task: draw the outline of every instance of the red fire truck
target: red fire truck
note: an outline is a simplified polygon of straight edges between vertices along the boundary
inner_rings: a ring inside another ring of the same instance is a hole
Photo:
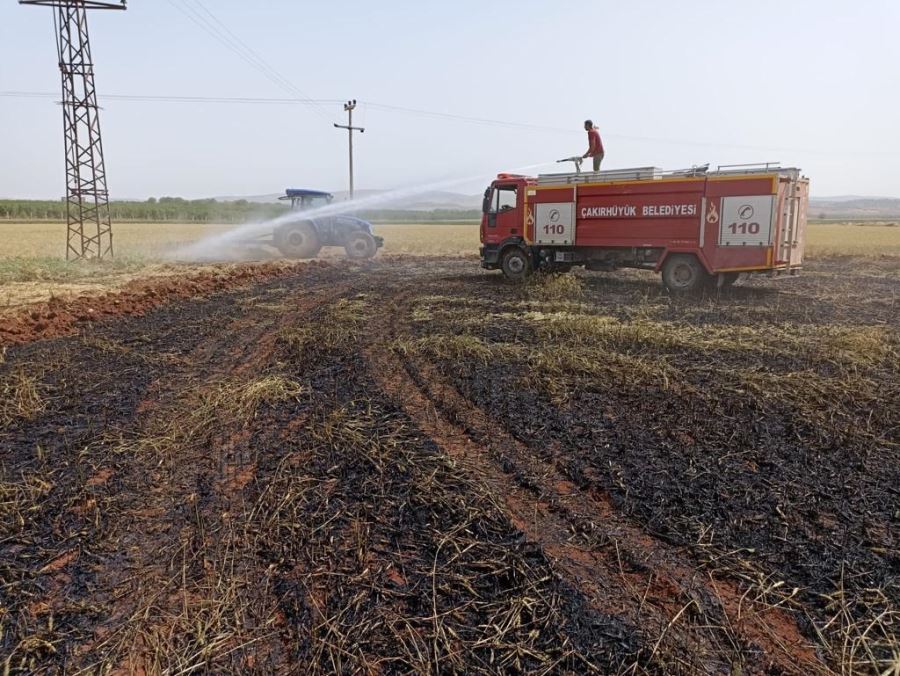
[[[585,173],[548,174],[535,177],[501,173],[485,192],[481,230],[481,267],[501,270],[510,279],[523,280],[536,270],[564,272],[579,264],[590,270],[611,270],[622,267],[650,269],[662,274],[663,283],[673,292],[691,292],[707,284],[731,285],[741,273],[797,274],[802,266],[809,191],[808,180],[797,170],[769,164],[722,166],[711,172],[707,166],[668,172],[652,167]]]

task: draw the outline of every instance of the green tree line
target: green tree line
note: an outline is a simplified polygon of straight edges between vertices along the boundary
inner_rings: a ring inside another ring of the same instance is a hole
[[[157,199],[152,197],[146,201],[116,201],[109,203],[112,220],[126,221],[205,223],[238,223],[253,219],[270,218],[284,213],[287,209],[286,205],[254,203],[243,200],[228,202],[220,202],[213,199],[187,200],[181,198],[164,197]],[[11,220],[66,220],[66,202],[59,201],[4,200],[0,204],[0,219]]]
[[[240,223],[276,217],[287,212],[289,207],[283,204],[260,203],[243,200],[222,202],[212,199],[190,200],[172,197],[152,198],[145,201],[116,201],[109,203],[112,221],[195,223]],[[375,222],[386,223],[463,223],[478,222],[481,214],[476,210],[457,210],[409,211],[385,209],[361,210],[353,215]],[[0,200],[0,220],[17,221],[64,221],[66,217],[66,205],[64,201],[10,200]]]

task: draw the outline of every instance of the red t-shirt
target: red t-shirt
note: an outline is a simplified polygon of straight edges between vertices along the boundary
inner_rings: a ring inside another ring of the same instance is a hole
[[[604,150],[601,138],[597,129],[592,129],[588,131],[589,147],[588,156],[593,157],[604,153]]]

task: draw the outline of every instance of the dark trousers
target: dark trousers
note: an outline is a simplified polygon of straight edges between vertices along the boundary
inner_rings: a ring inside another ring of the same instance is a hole
[[[601,163],[604,157],[604,153],[600,153],[593,156],[593,171],[596,172],[600,170]]]

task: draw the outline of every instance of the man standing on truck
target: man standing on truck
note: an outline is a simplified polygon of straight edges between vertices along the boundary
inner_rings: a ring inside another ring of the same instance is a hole
[[[593,121],[589,119],[584,122],[584,128],[588,134],[589,146],[588,151],[583,155],[584,159],[589,157],[593,158],[593,171],[596,172],[600,170],[601,163],[604,157],[604,150],[601,138],[598,129],[594,126]]]

